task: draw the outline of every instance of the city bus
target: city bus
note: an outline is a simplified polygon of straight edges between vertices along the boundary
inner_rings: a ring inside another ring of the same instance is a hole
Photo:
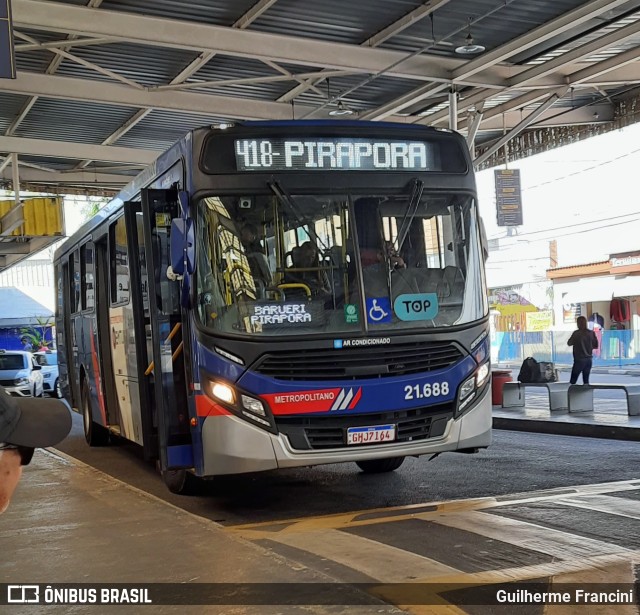
[[[55,266],[58,281],[56,323],[61,388],[67,401],[82,414],[86,440],[90,446],[106,445],[113,435],[140,445],[146,459],[155,460],[170,491],[191,492],[204,477],[354,461],[364,473],[395,471],[407,456],[435,455],[446,451],[476,452],[490,445],[491,422],[488,307],[484,268],[486,245],[479,215],[472,162],[465,140],[457,133],[413,124],[326,121],[247,122],[194,129],[170,148],[56,251]]]

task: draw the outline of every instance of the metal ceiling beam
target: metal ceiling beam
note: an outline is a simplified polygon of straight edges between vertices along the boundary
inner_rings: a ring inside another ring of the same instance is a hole
[[[0,80],[0,91],[49,97],[67,100],[77,100],[132,107],[167,110],[202,114],[208,117],[222,116],[237,119],[292,119],[292,110],[289,104],[257,100],[246,99],[191,92],[177,92],[137,90],[123,85],[82,79],[32,73],[18,72],[17,78],[12,80]],[[298,105],[295,110],[298,115],[306,111],[312,111],[314,107]]]
[[[466,137],[467,144],[472,154],[472,156],[475,149],[475,140],[483,115],[481,111],[477,111],[474,115]]]
[[[509,87],[517,87],[538,79],[543,76],[548,75],[563,67],[599,52],[610,48],[636,35],[640,32],[640,19],[624,27],[607,34],[567,52],[540,65],[535,66],[529,69],[509,80]]]
[[[425,85],[420,88],[413,90],[405,96],[400,96],[389,103],[381,106],[373,110],[360,115],[360,119],[367,120],[381,120],[404,109],[409,106],[449,89],[448,84],[443,83],[439,84],[433,84]]]
[[[459,97],[458,102],[458,112],[465,112],[483,102],[497,93],[494,90],[480,89],[468,92],[463,97]],[[449,113],[447,108],[428,115],[420,116],[416,119],[414,123],[431,125],[438,123],[439,120],[448,120]]]
[[[528,126],[532,123],[543,113],[548,109],[556,102],[565,95],[569,88],[566,88],[553,94],[535,110],[495,143],[480,155],[474,159],[473,163],[476,168],[480,166],[483,162],[489,158],[504,145],[523,131]]]
[[[31,253],[31,246],[26,242],[18,243],[14,241],[4,241],[0,243],[0,253],[4,255],[27,254]]]
[[[503,114],[518,110],[535,103],[553,93],[554,90],[535,90],[513,98],[499,105],[487,108],[485,104],[485,110],[483,114],[482,125],[484,131],[484,123],[494,118],[501,117]],[[467,127],[468,123],[464,121],[460,123],[459,128],[463,129]],[[499,128],[502,129],[502,123]]]
[[[86,36],[111,37],[119,40],[152,46],[206,51],[234,56],[371,73],[376,73],[398,63],[387,75],[426,81],[449,79],[451,70],[461,66],[460,60],[445,58],[432,58],[422,55],[407,58],[407,53],[384,49],[363,47],[355,45],[244,30],[135,14],[85,8],[63,3],[38,0],[13,0],[12,9],[14,26]],[[482,76],[493,84],[502,81],[506,73],[498,67]]]
[[[477,58],[452,71],[452,81],[467,80],[478,74],[478,81],[483,82],[482,73],[496,67],[495,65],[537,44],[542,41],[547,40],[581,23],[623,4],[627,0],[594,0],[575,10],[565,14],[554,20],[489,52],[483,54]],[[541,88],[558,87],[566,82],[560,74],[555,80],[550,78],[549,83],[539,84]],[[412,104],[410,92],[397,99],[397,102],[403,104],[405,108]],[[512,67],[511,70],[517,74],[510,77],[512,81],[517,79],[519,73],[525,74],[529,70],[525,67]],[[429,116],[431,120],[423,123],[428,123],[448,116],[448,110]],[[420,101],[423,88],[418,88],[412,92],[416,94],[416,102]],[[463,112],[471,106],[459,105],[458,111]],[[395,100],[386,104],[385,108],[393,107]],[[506,79],[502,87],[506,87],[510,84]]]
[[[233,25],[234,28],[243,29],[247,28],[252,23],[268,10],[271,6],[277,2],[277,0],[259,0],[238,19]]]
[[[376,47],[383,43],[394,36],[432,14],[432,13],[446,4],[451,0],[429,0],[422,5],[416,8],[384,28],[376,34],[364,41],[360,46],[371,47]]]
[[[437,9],[447,4],[451,0],[430,0],[392,23],[371,37],[362,42],[359,46],[372,48],[378,46],[390,38],[398,34],[408,27],[413,25],[431,14]],[[309,89],[315,84],[321,81],[321,79],[316,79],[299,85],[278,98],[278,102],[289,102]]]
[[[63,48],[65,49],[73,47],[82,46],[101,45],[115,42],[114,39],[105,37],[98,38],[94,37],[89,38],[75,39],[64,39],[56,41],[50,41],[46,42],[15,44],[15,52],[25,52],[46,49],[51,50],[55,48]]]
[[[129,175],[119,175],[115,173],[107,173],[95,172],[86,170],[82,171],[64,172],[49,172],[41,170],[21,167],[20,174],[21,181],[24,183],[39,183],[62,186],[67,184],[76,185],[83,185],[90,186],[94,188],[107,187],[110,189],[119,188],[129,183],[134,178]],[[6,181],[11,180],[11,174],[8,169],[0,172],[0,181]]]
[[[283,74],[274,75],[228,79],[222,79],[207,81],[171,84],[152,87],[148,88],[153,91],[188,90],[211,87],[229,87],[237,85],[268,83],[287,81],[295,81],[303,79],[317,78],[319,76],[328,77],[353,75],[354,71],[334,70],[325,70],[321,71],[316,71],[297,74],[286,71],[279,71]]]
[[[534,124],[536,128],[557,126],[593,124],[614,121],[614,105],[607,103],[600,104],[585,106],[575,109],[560,107],[555,107],[546,111],[539,116]],[[516,125],[533,110],[525,109],[509,111],[497,116],[483,120],[479,132],[494,131],[501,131],[505,128],[510,131]]]
[[[602,14],[625,4],[628,0],[592,0],[579,7],[512,40],[468,62],[463,66],[453,71],[453,77],[454,81],[464,80],[490,67],[537,45]]]
[[[575,84],[587,82],[591,85],[595,83],[599,83],[600,80],[596,78],[614,70],[618,70],[628,64],[636,61],[640,56],[640,48],[636,47],[627,51],[600,62],[581,70],[571,73],[567,78],[568,83]]]
[[[188,79],[194,75],[204,66],[215,57],[215,53],[211,52],[202,52],[195,58],[181,71],[170,81],[169,86],[173,86],[184,83]],[[259,0],[251,8],[234,23],[232,27],[240,29],[244,29],[271,7],[278,0]],[[151,113],[152,109],[141,109],[102,142],[102,145],[109,145],[114,143]],[[92,161],[86,160],[81,162],[77,166],[79,169],[87,167]]]
[[[59,56],[81,65],[89,69],[138,89],[142,89],[142,85],[115,72],[85,60],[63,49],[56,48],[48,50]],[[15,32],[16,36],[32,43],[37,44],[37,41],[32,37],[20,32]]]
[[[8,136],[13,135],[17,129],[27,116],[39,97],[36,96],[29,99],[25,104],[14,121],[12,123],[5,133]],[[61,55],[55,55],[46,70],[46,74],[54,74],[57,70],[62,62],[63,59]],[[86,4],[90,8],[98,8],[103,0],[91,0]],[[68,41],[73,41],[78,38],[75,34],[67,35]],[[68,48],[64,47],[61,49],[65,50]]]
[[[89,159],[103,161],[147,165],[153,162],[161,153],[160,151],[109,146],[105,146],[48,140],[0,136],[0,152],[8,152],[16,154],[75,159]]]

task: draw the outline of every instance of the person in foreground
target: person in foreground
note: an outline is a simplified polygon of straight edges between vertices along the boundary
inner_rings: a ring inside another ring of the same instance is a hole
[[[592,367],[592,354],[594,349],[598,348],[598,341],[595,333],[587,328],[587,319],[583,316],[579,316],[576,321],[578,329],[573,332],[568,341],[568,345],[573,347],[573,353],[574,361],[570,379],[570,384],[576,384],[579,375],[582,374],[583,384],[588,385],[590,372]]]
[[[30,463],[35,449],[56,445],[68,435],[72,424],[70,412],[63,402],[55,399],[18,398],[10,396],[0,385],[0,514],[6,510],[22,473],[22,467]]]

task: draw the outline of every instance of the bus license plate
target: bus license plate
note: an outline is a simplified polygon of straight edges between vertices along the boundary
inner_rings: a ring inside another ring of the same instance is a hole
[[[376,443],[395,440],[395,435],[396,425],[378,425],[374,426],[352,427],[347,429],[347,444],[351,445],[372,443]]]

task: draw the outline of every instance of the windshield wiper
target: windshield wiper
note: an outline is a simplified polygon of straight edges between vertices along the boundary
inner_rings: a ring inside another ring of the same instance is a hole
[[[413,183],[412,191],[397,237],[397,252],[400,252],[421,201],[422,195],[424,188],[424,182],[414,178]]]
[[[307,231],[309,235],[323,251],[328,248],[316,233],[313,226],[305,216],[301,213],[299,208],[295,201],[287,191],[277,182],[268,182],[267,184],[269,188],[282,204],[290,211],[301,226],[307,225]]]

